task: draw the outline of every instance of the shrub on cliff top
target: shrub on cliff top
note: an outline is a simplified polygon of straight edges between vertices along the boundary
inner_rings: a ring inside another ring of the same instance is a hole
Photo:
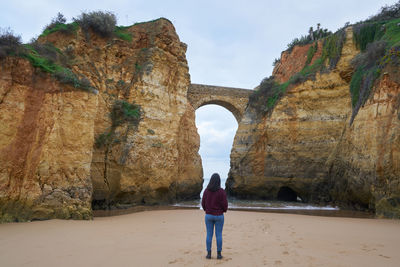
[[[378,14],[375,15],[370,17],[367,21],[380,21],[389,20],[393,19],[400,18],[400,1],[398,1],[398,2],[392,5],[387,5],[382,7]]]
[[[356,56],[352,61],[352,63],[356,68],[361,67],[365,67],[369,68],[377,64],[378,61],[385,55],[387,47],[387,42],[382,40],[380,40],[375,42],[367,44],[366,48],[364,53],[361,53]]]
[[[43,31],[43,32],[40,36],[40,37],[44,37],[54,32],[60,32],[64,34],[71,34],[75,32],[78,28],[78,24],[75,22],[67,24],[66,23],[66,19],[63,14],[59,13],[58,13],[56,17],[52,19],[51,23],[47,25],[46,26]]]
[[[16,55],[21,51],[22,47],[21,37],[19,36],[14,35],[14,33],[9,29],[0,29],[0,59],[4,58],[9,55]]]
[[[109,12],[97,11],[87,13],[83,12],[79,17],[73,20],[78,23],[82,28],[88,37],[88,31],[89,29],[103,37],[109,37],[113,35],[115,28],[117,22],[116,17],[113,13]]]
[[[275,58],[272,64],[273,67],[274,65],[274,67],[278,64],[280,63],[280,58]]]
[[[287,46],[287,50],[285,51],[291,51],[294,47],[295,46],[302,46],[313,43],[314,41],[322,39],[332,34],[332,32],[327,30],[328,29],[319,28],[320,24],[318,24],[318,28],[314,31],[312,27],[310,27],[310,30],[308,35],[301,36],[300,38],[294,38]]]
[[[45,30],[48,30],[53,28],[59,24],[65,24],[67,20],[66,19],[64,15],[62,13],[58,12],[56,16],[52,19],[50,24],[46,25]]]

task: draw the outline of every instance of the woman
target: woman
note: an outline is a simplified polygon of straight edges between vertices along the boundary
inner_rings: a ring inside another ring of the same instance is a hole
[[[224,222],[224,217],[223,213],[227,211],[228,205],[226,194],[224,190],[220,186],[220,177],[218,173],[214,173],[211,178],[207,187],[203,194],[202,203],[202,207],[206,214],[205,217],[205,221],[207,232],[206,244],[207,250],[207,254],[206,258],[211,260],[211,247],[214,229],[215,226],[215,230],[217,245],[217,259],[222,259],[221,250],[222,252],[222,233]]]

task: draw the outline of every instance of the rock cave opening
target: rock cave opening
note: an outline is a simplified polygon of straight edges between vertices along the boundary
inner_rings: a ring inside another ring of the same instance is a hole
[[[238,127],[238,123],[232,112],[221,106],[213,104],[208,104],[202,106],[196,110],[196,125],[200,139],[200,146],[199,153],[202,159],[203,177],[203,187],[199,197],[202,197],[203,192],[207,185],[212,174],[216,172],[220,174],[221,180],[221,187],[225,189],[225,184],[230,167],[230,155],[235,135]]]
[[[292,189],[290,187],[284,186],[280,188],[277,195],[277,199],[281,201],[296,202],[297,202],[298,198],[298,196],[296,192]]]

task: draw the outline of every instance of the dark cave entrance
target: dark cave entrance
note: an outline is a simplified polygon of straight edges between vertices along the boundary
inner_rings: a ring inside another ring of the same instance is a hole
[[[296,192],[292,189],[290,187],[284,186],[279,189],[277,197],[278,200],[283,201],[296,202],[298,197]]]

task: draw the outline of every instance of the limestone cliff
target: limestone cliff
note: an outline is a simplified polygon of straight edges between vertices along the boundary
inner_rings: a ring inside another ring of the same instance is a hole
[[[172,24],[166,18],[139,24],[123,29],[132,37],[130,41],[117,38],[103,38],[91,32],[85,35],[80,28],[72,35],[56,32],[39,38],[38,42],[43,44],[49,42],[72,57],[72,71],[86,77],[99,90],[97,94],[81,91],[61,83],[33,68],[26,60],[10,57],[1,62],[0,93],[0,151],[0,215],[3,220],[23,220],[53,218],[91,218],[91,201],[99,208],[139,204],[153,204],[171,202],[181,199],[196,199],[201,191],[202,179],[201,159],[198,154],[199,138],[194,122],[194,111],[188,103],[186,95],[190,81],[185,53],[186,45],[181,43]],[[134,103],[141,107],[141,118],[137,127],[128,123],[114,124],[110,115],[117,103]]]
[[[346,123],[339,143],[328,159],[327,164],[329,168],[328,177],[329,192],[335,202],[347,206],[374,210],[378,215],[400,218],[400,90],[400,84],[398,78],[398,70],[388,70],[376,85],[372,95],[364,106],[359,112],[352,124]]]
[[[400,217],[400,174],[399,135],[400,131],[399,108],[399,84],[395,78],[398,70],[389,72],[375,84],[373,95],[359,112],[354,122],[350,125],[352,109],[349,85],[354,70],[350,62],[359,52],[354,45],[351,27],[347,28],[345,41],[339,61],[334,69],[328,72],[317,73],[314,79],[292,86],[269,113],[260,117],[259,112],[249,105],[238,128],[231,154],[231,167],[226,186],[229,194],[238,198],[257,199],[273,199],[294,200],[299,197],[306,202],[323,202],[334,203],[347,207],[374,210],[379,214],[391,217]],[[281,61],[275,66],[274,74],[279,82],[285,82],[294,74],[302,69],[306,61],[308,48],[295,48],[290,52],[283,52]]]
[[[90,169],[94,136],[93,130],[98,100],[98,96],[86,92],[78,91],[68,86],[62,86],[46,75],[37,72],[26,60],[15,58],[8,58],[1,62],[0,93],[0,196],[0,221],[19,221],[48,218],[66,218],[87,219],[91,217],[91,206],[92,184],[90,178]]]

